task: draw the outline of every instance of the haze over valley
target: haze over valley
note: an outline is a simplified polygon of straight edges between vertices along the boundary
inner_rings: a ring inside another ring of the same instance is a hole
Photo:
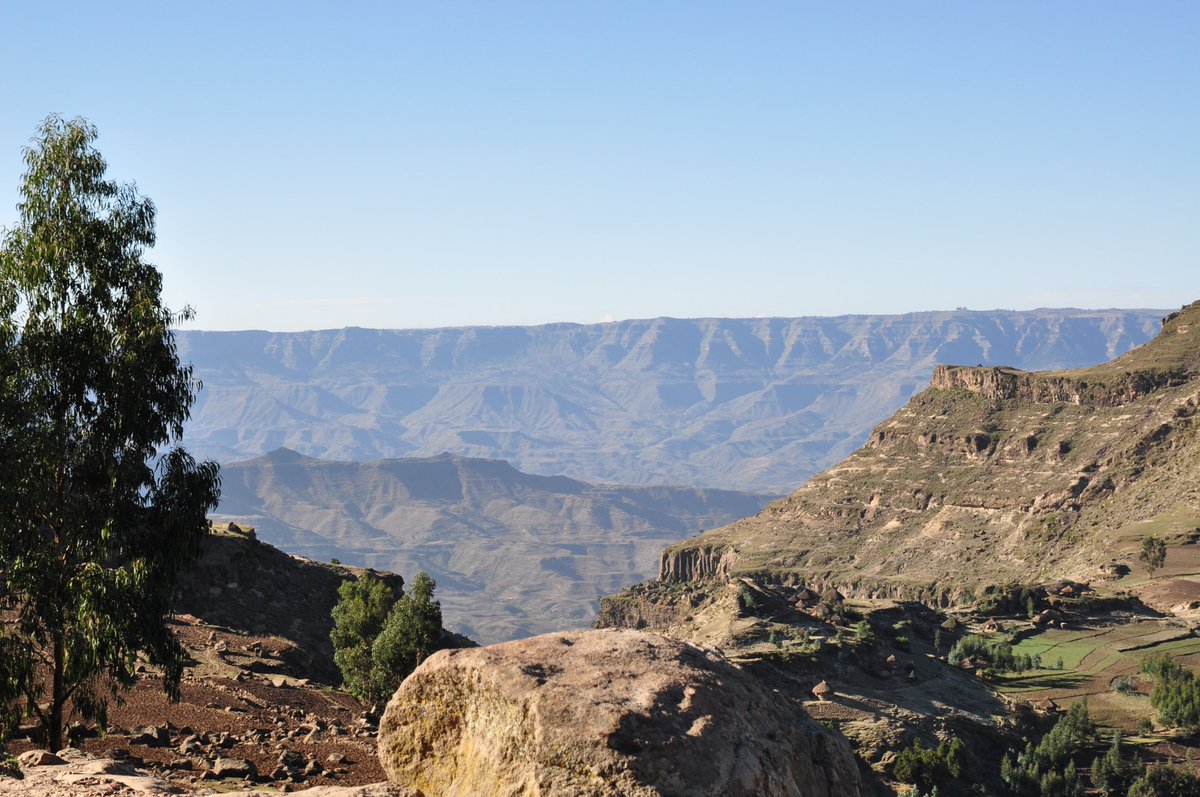
[[[407,580],[420,569],[435,576],[447,625],[484,644],[553,631],[590,626],[595,620],[597,599],[655,573],[661,549],[679,540],[758,512],[772,497],[728,491],[670,487],[591,485],[564,477],[531,476],[504,462],[444,455],[422,459],[393,459],[366,463],[316,460],[279,448],[260,458],[224,465],[222,502],[216,518],[252,524],[262,539],[286,551],[324,561],[338,559],[345,563],[403,574]]]
[[[182,358],[191,361],[204,385],[186,431],[190,451],[228,463],[286,447],[310,457],[357,461],[450,454],[504,460],[526,473],[567,476],[595,483],[676,485],[783,494],[858,448],[871,428],[927,385],[936,364],[1006,365],[1031,370],[1085,367],[1117,356],[1153,337],[1164,310],[957,311],[899,315],[748,319],[648,319],[599,324],[397,330],[347,329],[292,333],[182,331],[177,338]]]

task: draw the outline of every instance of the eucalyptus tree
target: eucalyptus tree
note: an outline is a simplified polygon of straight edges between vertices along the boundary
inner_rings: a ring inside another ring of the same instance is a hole
[[[155,206],[132,186],[107,180],[105,161],[93,145],[98,132],[88,122],[50,116],[27,149],[16,225],[5,231],[0,246],[0,619],[0,698],[8,721],[16,714],[33,714],[44,726],[51,751],[63,747],[65,722],[74,714],[104,723],[108,698],[133,682],[138,655],[161,667],[166,693],[177,700],[186,655],[166,626],[177,572],[196,556],[207,525],[206,514],[219,499],[219,473],[215,462],[197,463],[178,443],[199,385],[177,355],[171,327],[191,315],[190,307],[175,315],[163,303],[161,273],[142,256],[155,242]]]

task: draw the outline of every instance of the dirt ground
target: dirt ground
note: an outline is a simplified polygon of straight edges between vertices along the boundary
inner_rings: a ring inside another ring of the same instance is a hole
[[[292,644],[279,638],[245,635],[205,625],[186,615],[173,623],[172,628],[196,663],[185,673],[179,703],[168,702],[159,674],[147,667],[134,687],[110,704],[108,731],[74,726],[73,745],[85,753],[144,770],[177,787],[190,790],[202,786],[226,790],[254,786],[286,791],[317,786],[354,786],[386,780],[375,753],[375,724],[361,703],[345,693],[298,678],[290,663]],[[8,746],[14,755],[43,747],[39,727],[26,723]]]

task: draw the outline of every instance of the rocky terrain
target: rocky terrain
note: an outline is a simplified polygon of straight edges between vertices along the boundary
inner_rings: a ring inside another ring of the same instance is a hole
[[[316,561],[288,553],[262,541],[253,527],[235,523],[216,523],[202,542],[200,558],[180,579],[178,610],[214,627],[237,629],[247,634],[288,640],[289,669],[329,684],[337,683],[340,676],[333,660],[331,611],[338,599],[338,588],[344,581],[362,576],[363,569]],[[403,588],[403,578],[394,573],[371,571],[399,594]]]
[[[941,794],[1001,794],[1000,758],[1043,736],[1067,707],[1086,703],[1105,734],[1118,731],[1142,761],[1195,772],[1200,742],[1154,707],[1144,658],[1166,653],[1189,669],[1200,667],[1200,444],[1194,420],[1200,401],[1200,306],[1199,302],[1166,318],[1156,339],[1105,364],[1053,372],[1028,372],[1009,367],[948,366],[935,369],[930,387],[874,430],[862,450],[756,515],[666,548],[657,578],[602,600],[600,624],[617,630],[556,633],[482,649],[441,651],[419,667],[394,696],[380,725],[351,698],[320,683],[331,670],[323,641],[336,585],[364,571],[282,555],[241,525],[216,528],[181,595],[188,609],[172,626],[193,659],[178,705],[166,704],[154,668],[142,666],[138,684],[112,712],[109,733],[75,725],[62,762],[40,756],[37,728],[23,725],[9,748],[23,758],[23,781],[0,778],[0,792],[35,796],[69,794],[289,791],[307,787],[315,797],[433,797],[490,793],[665,797],[684,794],[891,795],[909,791],[900,763],[912,750],[957,747],[958,765],[937,775]],[[1074,755],[1085,776],[1109,737],[1093,736]],[[1138,556],[1151,536],[1166,543],[1161,561]],[[1016,664],[958,650],[969,641],[976,651],[1004,649]],[[396,487],[393,500],[415,492]]]
[[[340,683],[329,638],[338,585],[367,572],[288,555],[258,540],[252,527],[219,523],[202,543],[201,557],[180,582],[181,611],[169,626],[192,660],[184,676],[179,703],[170,703],[163,692],[160,673],[153,667],[140,664],[138,682],[109,707],[109,726],[105,732],[82,724],[73,725],[69,732],[80,766],[46,771],[58,793],[75,794],[84,786],[101,784],[106,795],[125,778],[135,778],[131,790],[182,790],[269,787],[275,792],[306,787],[345,787],[376,783],[385,779],[376,754],[376,720],[355,698],[329,687]],[[18,754],[38,749],[42,742],[39,725],[30,721],[17,729],[8,748]],[[403,589],[401,577],[388,573],[375,573],[394,588]],[[472,641],[447,632],[448,645],[472,645]],[[0,779],[0,792],[27,789]]]
[[[283,446],[317,458],[360,461],[453,454],[506,460],[527,473],[569,476],[593,483],[685,485],[783,494],[862,445],[870,428],[924,387],[938,364],[979,364],[1043,370],[1090,366],[1121,354],[1153,337],[1163,312],[1138,310],[958,311],[900,315],[749,319],[644,319],[603,324],[401,330],[344,329],[296,333],[184,331],[177,336],[181,357],[192,361],[204,385],[186,432],[191,451],[226,463],[258,456]]]
[[[660,578],[673,582],[760,573],[799,578],[822,589],[831,584],[854,596],[910,598],[937,605],[958,601],[964,593],[1011,582],[1038,583],[1060,578],[1090,581],[1104,574],[1114,558],[1128,557],[1148,526],[1170,533],[1190,529],[1200,520],[1199,443],[1195,418],[1200,400],[1200,307],[1198,303],[1169,318],[1154,341],[1103,365],[1063,372],[1029,374],[1006,369],[972,367],[939,369],[932,386],[875,429],[864,447],[760,514],[670,547],[661,558]]]
[[[563,477],[530,476],[502,462],[449,456],[364,463],[321,461],[282,448],[260,458],[225,466],[218,518],[249,521],[265,541],[284,550],[322,561],[334,560],[409,575],[423,569],[435,577],[446,623],[485,643],[593,624],[598,597],[654,575],[660,549],[696,533],[756,513],[769,501],[769,496],[686,488],[592,485]],[[285,632],[295,609],[285,587],[267,599],[268,613],[254,623]],[[273,572],[275,564],[243,561],[239,569],[224,561],[219,566],[243,573]],[[336,588],[335,567],[321,583],[322,601]],[[315,651],[328,639],[302,647]]]
[[[1140,669],[1144,658],[1165,653],[1193,671],[1200,662],[1200,440],[1194,418],[1200,402],[1200,302],[1168,316],[1154,341],[1097,367],[1038,373],[979,366],[938,367],[929,388],[874,430],[863,448],[761,513],[670,547],[662,553],[659,578],[602,600],[600,626],[649,629],[719,651],[793,700],[804,701],[810,715],[839,729],[879,780],[869,788],[906,790],[895,781],[897,756],[918,738],[929,749],[956,739],[965,743],[967,779],[946,778],[942,794],[1001,793],[999,759],[1041,736],[1067,707],[1085,701],[1105,737],[1117,731],[1142,760],[1191,771],[1200,752],[1193,734],[1162,720],[1149,700],[1154,681]],[[949,653],[967,638],[1027,659],[1013,670]],[[1164,562],[1148,565],[1138,552],[1151,536],[1167,543]],[[1098,741],[1077,757],[1083,772],[1103,750]]]

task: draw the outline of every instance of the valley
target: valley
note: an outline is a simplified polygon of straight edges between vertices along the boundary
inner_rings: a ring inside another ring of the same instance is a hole
[[[593,485],[564,477],[536,476],[520,472],[504,462],[444,455],[421,459],[395,459],[364,463],[317,460],[280,448],[262,457],[223,466],[223,495],[215,519],[251,524],[264,540],[288,552],[327,562],[331,560],[413,576],[419,569],[430,573],[438,582],[438,593],[448,624],[480,642],[489,643],[593,624],[598,598],[653,575],[661,548],[706,529],[718,527],[761,510],[773,497],[721,490],[643,486]]]

